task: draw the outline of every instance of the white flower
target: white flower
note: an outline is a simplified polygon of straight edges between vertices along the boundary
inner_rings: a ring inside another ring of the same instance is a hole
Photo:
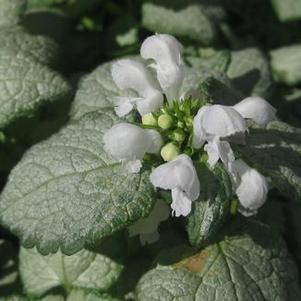
[[[195,148],[200,148],[207,140],[207,143],[204,148],[208,155],[208,163],[213,168],[220,158],[223,163],[229,171],[230,169],[229,163],[234,161],[234,155],[229,143],[225,139],[233,140],[234,136],[237,140],[241,140],[247,130],[247,126],[244,119],[236,110],[229,106],[217,105],[206,105],[199,109],[199,110],[193,121],[193,128],[194,134],[193,143]]]
[[[179,96],[179,90],[181,85],[184,78],[184,73],[182,60],[181,58],[182,46],[173,36],[166,34],[157,34],[147,38],[143,43],[140,50],[141,56],[145,59],[151,59],[155,61],[151,65],[155,70],[157,74],[157,77],[162,89],[165,93],[169,102],[176,100]]]
[[[116,106],[115,110],[118,116],[123,116],[127,114],[135,107],[141,115],[144,115],[155,111],[159,109],[163,103],[163,96],[158,85],[145,65],[134,60],[126,59],[118,61],[112,65],[112,77],[117,86],[121,89],[133,89],[138,93],[139,97],[117,97],[113,100]]]
[[[137,92],[138,97],[115,97],[114,101],[116,113],[120,116],[124,116],[136,107],[141,116],[156,111],[162,106],[164,98],[162,93],[165,93],[168,101],[180,100],[179,91],[184,78],[183,66],[181,58],[182,45],[173,37],[166,34],[156,34],[146,39],[141,46],[141,56],[145,59],[152,60],[148,68],[144,63],[131,59],[123,59],[115,62],[112,66],[112,77],[116,85],[123,90],[133,90]],[[153,74],[155,73],[157,78]]]
[[[264,100],[259,98],[248,98],[233,107],[218,105],[204,106],[200,109],[194,119],[193,125],[194,129],[194,147],[199,148],[207,141],[204,149],[208,154],[208,163],[212,168],[221,159],[233,181],[233,185],[241,206],[243,214],[254,214],[258,208],[262,206],[266,200],[268,191],[268,184],[266,178],[257,171],[249,166],[241,160],[235,160],[234,154],[228,141],[241,140],[247,130],[247,126],[244,118],[250,118],[259,124],[263,125],[275,118],[275,109]]]
[[[235,190],[237,196],[242,207],[255,212],[259,208],[264,204],[267,198],[268,190],[268,183],[265,177],[256,170],[247,165],[245,162],[239,159],[240,160],[235,160],[232,164],[232,173]]]
[[[138,172],[141,167],[141,161],[146,153],[158,153],[163,143],[162,138],[159,133],[154,130],[143,129],[137,126],[127,123],[120,123],[115,125],[105,133],[103,140],[104,142],[104,148],[106,152],[116,159],[126,161],[130,170],[133,172]]]
[[[276,109],[265,100],[263,98],[257,97],[247,97],[232,107],[240,113],[243,117],[247,119],[251,119],[259,125],[265,126],[267,124],[271,121],[276,120]]]
[[[161,165],[153,170],[150,176],[150,179],[153,185],[160,188],[172,191],[172,202],[171,207],[174,213],[177,217],[181,215],[186,216],[190,213],[191,209],[191,203],[196,200],[199,196],[200,190],[200,185],[197,174],[192,161],[187,155],[183,154],[178,156],[171,161]]]
[[[253,120],[260,125],[265,125],[269,122],[276,119],[276,110],[268,102],[261,98],[257,97],[248,97],[232,107],[231,106],[215,105],[208,105],[201,107],[193,121],[194,134],[193,143],[195,148],[200,148],[207,140],[208,144],[204,146],[209,158],[208,161],[209,165],[213,167],[219,159],[224,163],[229,172],[231,172],[229,163],[235,159],[229,143],[221,140],[228,140],[231,142],[244,142],[244,135],[247,130],[247,125],[244,118]]]
[[[194,118],[193,124],[194,132],[194,146],[197,148],[201,147],[204,142],[212,140],[216,138],[228,138],[232,136],[239,135],[243,135],[247,131],[247,127],[246,123],[244,119],[236,110],[229,106],[217,105],[207,105],[202,107]]]
[[[159,199],[155,204],[154,207],[148,217],[140,219],[140,220],[128,228],[130,236],[140,235],[140,240],[143,245],[146,243],[152,243],[159,239],[158,227],[160,223],[168,218],[170,214],[170,210],[167,204],[163,201]]]
[[[229,142],[225,141],[220,141],[219,139],[215,139],[212,141],[210,141],[205,145],[204,150],[207,152],[208,156],[208,164],[213,168],[220,158],[227,170],[231,170],[231,164],[235,159],[234,154],[230,146]]]

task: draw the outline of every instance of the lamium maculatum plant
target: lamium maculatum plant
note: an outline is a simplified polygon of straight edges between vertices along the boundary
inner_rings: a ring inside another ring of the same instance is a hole
[[[276,110],[264,99],[257,97],[247,97],[232,107],[218,104],[209,104],[194,90],[180,89],[185,77],[185,71],[182,59],[182,45],[173,37],[166,34],[157,34],[148,38],[143,42],[140,50],[141,56],[146,62],[130,59],[123,59],[112,64],[112,77],[117,87],[123,90],[131,89],[137,92],[138,96],[118,96],[113,99],[116,114],[121,118],[136,108],[140,115],[133,123],[120,122],[116,124],[105,133],[103,140],[106,152],[119,161],[132,173],[139,173],[145,160],[145,168],[151,169],[150,180],[154,187],[171,191],[171,202],[172,216],[188,216],[192,209],[192,203],[199,198],[202,185],[199,180],[196,166],[205,163],[205,168],[214,169],[216,165],[222,163],[232,182],[233,197],[232,202],[238,202],[238,210],[245,215],[253,215],[266,202],[268,191],[268,180],[255,169],[236,156],[231,148],[230,143],[246,144],[245,137],[248,133],[248,119],[263,127],[276,118]],[[149,217],[153,223],[158,223],[167,217],[162,212],[157,212],[158,218],[153,214]],[[141,236],[145,234],[144,226],[148,228],[150,222],[147,217],[143,223],[138,221],[141,231]],[[157,232],[156,226],[152,231]],[[139,233],[135,224],[136,229],[135,233]]]
[[[300,98],[300,45],[286,45],[299,42],[291,32],[298,27],[298,22],[291,23],[290,29],[275,22],[276,14],[282,20],[297,20],[299,12],[282,11],[280,1],[271,1],[275,11],[271,13],[260,0],[256,17],[249,3],[223,1],[169,1],[119,2],[68,0],[0,0],[0,184],[0,301],[175,301],[296,301],[301,300],[299,272],[300,264],[301,135],[298,105]],[[237,20],[247,25],[236,29]],[[258,28],[266,28],[268,35]],[[255,32],[250,37],[249,27]]]

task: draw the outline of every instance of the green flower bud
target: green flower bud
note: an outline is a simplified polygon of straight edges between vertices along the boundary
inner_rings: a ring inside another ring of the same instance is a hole
[[[158,119],[158,124],[160,128],[161,126],[161,128],[166,130],[167,129],[171,128],[172,124],[173,124],[173,120],[171,116],[167,114],[163,114],[161,115],[160,115]]]
[[[177,129],[173,132],[172,137],[173,135],[173,140],[180,143],[184,141],[185,139],[185,135],[184,131],[180,129]]]
[[[191,127],[193,123],[193,118],[192,117],[189,117],[185,118],[185,123],[187,127]]]
[[[152,113],[149,113],[142,116],[142,124],[150,126],[155,126],[157,125],[157,121],[153,115]]]
[[[183,121],[179,121],[178,120],[177,125],[179,128],[184,128],[185,126],[185,125]]]
[[[208,155],[205,151],[204,154],[203,152],[200,158],[200,161],[203,163],[207,163],[208,159]]]
[[[173,143],[171,142],[162,147],[161,152],[161,156],[164,160],[165,161],[170,161],[175,158],[175,157],[179,155],[179,148]]]

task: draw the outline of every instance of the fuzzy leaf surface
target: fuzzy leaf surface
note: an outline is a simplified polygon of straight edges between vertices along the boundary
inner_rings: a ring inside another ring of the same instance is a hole
[[[255,95],[264,97],[268,95],[271,87],[272,82],[272,78],[271,73],[268,62],[266,58],[263,53],[259,49],[255,48],[248,48],[232,52],[232,59],[227,71],[227,74],[232,81],[234,86],[235,87],[246,96]]]
[[[162,1],[146,1],[142,7],[142,25],[149,30],[154,32],[165,33],[192,40],[199,42],[204,45],[211,45],[216,40],[218,33],[217,35],[216,21],[222,21],[225,17],[225,12],[222,6],[217,3],[219,2],[214,0],[208,1],[204,0],[200,1],[190,1],[177,0],[173,1],[166,0]]]
[[[123,165],[106,154],[103,148],[103,135],[111,126],[120,121],[110,109],[99,113],[86,114],[82,119],[72,122],[58,133],[47,140],[32,147],[12,171],[0,199],[0,214],[1,222],[16,234],[26,247],[37,246],[38,250],[44,254],[56,252],[60,247],[63,253],[72,254],[81,249],[86,245],[92,245],[106,236],[126,227],[142,217],[146,216],[152,208],[154,200],[153,195],[154,191],[149,179],[149,171],[143,171],[139,174],[130,174]]]
[[[37,108],[46,103],[50,102],[54,102],[70,96],[71,88],[67,81],[62,76],[45,65],[44,65],[22,52],[17,53],[8,48],[0,48],[0,128],[3,128],[21,116],[27,116],[32,114]]]
[[[234,233],[217,243],[210,246],[196,254],[170,266],[158,266],[143,276],[139,282],[136,291],[138,301],[149,301],[153,300],[168,301],[180,300],[185,301],[272,301],[292,301],[299,300],[301,296],[296,268],[289,254],[283,241],[263,226],[252,227],[247,229],[241,224]]]
[[[199,179],[202,184],[200,197],[194,202],[192,211],[188,218],[187,230],[188,232],[190,242],[193,246],[200,247],[207,243],[209,241],[213,239],[222,225],[230,209],[230,201],[232,194],[232,186],[231,181],[227,173],[221,164],[219,164],[211,171],[205,166],[199,169]]]
[[[105,293],[99,293],[95,291],[84,290],[78,289],[74,289],[68,296],[67,301],[83,301],[81,300],[90,301],[120,301],[122,300],[112,297]]]
[[[26,32],[23,28],[17,26],[15,27],[11,27],[0,30],[0,42],[1,48],[11,51],[16,56],[20,53],[27,57],[31,57],[35,60],[43,64],[48,65],[56,65],[59,52],[59,48],[56,42],[49,38],[45,36],[39,35],[32,35]]]
[[[276,81],[290,86],[294,86],[301,83],[301,79],[300,68],[301,48],[301,44],[295,44],[288,46],[279,48],[274,50],[270,52],[271,58],[271,63],[273,75]],[[301,2],[300,5],[301,8]]]
[[[24,12],[26,4],[26,0],[0,0],[0,27],[3,26],[12,26],[18,24],[20,20],[20,15]]]
[[[41,255],[35,248],[31,249],[21,248],[20,255],[20,272],[23,282],[25,290],[28,294],[39,296],[51,289],[62,286],[67,291],[74,287],[81,287],[89,289],[95,289],[105,291],[117,280],[122,270],[122,266],[109,258],[100,254],[90,251],[84,249],[71,256],[64,255],[60,251],[56,253],[45,256]]]
[[[187,56],[186,58],[189,63],[195,68],[198,68],[206,70],[212,70],[216,71],[225,72],[227,69],[231,60],[231,55],[230,51],[226,50],[217,51],[213,51],[210,49],[208,54],[206,53],[207,49],[207,48],[204,49],[200,48],[199,51],[198,55],[194,56]]]
[[[104,108],[113,107],[113,102],[112,98],[116,96],[123,95],[121,91],[117,87],[113,81],[111,74],[111,69],[112,63],[110,62],[99,66],[93,71],[89,74],[84,76],[79,83],[79,87],[77,91],[71,112],[71,117],[75,119],[79,118],[88,112],[92,112]]]
[[[298,0],[286,0],[285,2],[280,0],[271,0],[274,9],[279,19],[283,22],[292,21],[301,19],[301,2]]]
[[[238,148],[244,159],[265,175],[270,177],[275,187],[287,197],[300,201],[301,195],[301,130],[285,123],[276,121],[269,123],[266,129],[255,128],[250,130],[250,133],[247,138],[246,145]]]

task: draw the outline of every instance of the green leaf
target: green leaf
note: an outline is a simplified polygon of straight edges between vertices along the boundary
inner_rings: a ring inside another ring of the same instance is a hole
[[[185,67],[185,75],[180,91],[180,95],[188,92],[189,90],[193,95],[195,94],[201,99],[209,96],[206,82],[213,79],[219,81],[223,85],[230,86],[230,82],[226,75],[222,72],[214,70],[201,69],[196,67]],[[205,90],[204,84],[207,88]]]
[[[109,258],[100,254],[86,250],[82,250],[71,256],[64,255],[59,250],[57,253],[44,256],[39,253],[36,249],[29,249],[21,248],[20,255],[20,272],[25,291],[31,295],[39,296],[56,287],[62,287],[68,292],[74,287],[80,287],[90,289],[96,289],[101,291],[105,291],[111,287],[117,280],[122,270],[122,266]]]
[[[246,48],[246,49],[234,51],[232,53],[232,57],[231,62],[227,71],[227,75],[229,76],[232,81],[234,86],[246,96],[255,95],[265,97],[269,94],[271,88],[272,82],[272,78],[268,62],[263,53],[257,48]]]
[[[290,250],[297,262],[299,270],[299,274],[301,270],[301,223],[300,219],[301,213],[301,207],[300,203],[292,202],[287,202],[286,201],[285,206],[286,212],[285,210],[286,218],[285,223],[286,229],[286,238],[288,241],[288,245],[290,248]]]
[[[293,86],[301,83],[300,61],[301,59],[301,44],[296,44],[290,46],[284,47],[274,50],[270,52],[271,58],[271,64],[274,78],[278,82],[286,84],[290,86]],[[301,2],[300,5],[301,8]]]
[[[27,6],[28,9],[32,9],[45,8],[58,5],[63,4],[67,2],[67,0],[27,0],[28,3]]]
[[[204,45],[211,45],[216,38],[217,32],[213,21],[203,5],[190,1],[174,0],[176,1],[153,1],[144,3],[142,7],[142,25],[149,30],[154,32],[165,33],[194,40],[200,42]]]
[[[37,246],[39,251],[45,254],[58,251],[59,246],[63,253],[71,254],[81,249],[86,245],[93,245],[102,238],[126,227],[142,217],[146,216],[152,208],[154,200],[153,195],[154,191],[149,179],[149,171],[144,171],[139,174],[129,174],[124,166],[107,155],[103,148],[102,136],[113,124],[119,121],[110,109],[102,112],[87,114],[80,120],[72,122],[58,133],[47,140],[32,147],[12,171],[0,198],[0,218],[3,224],[11,229],[21,240],[24,245],[28,247]]]
[[[0,129],[11,123],[21,116],[27,116],[32,114],[37,108],[46,103],[56,101],[70,96],[71,88],[64,78],[60,75],[34,59],[30,56],[26,56],[22,51],[17,54],[9,49],[3,48],[0,51],[0,104],[1,108],[0,113]]]
[[[10,28],[5,28],[0,31],[0,44],[2,48],[11,52],[17,56],[21,52],[23,56],[29,57],[43,64],[53,66],[57,65],[59,50],[58,45],[53,40],[48,38],[44,36],[35,36],[27,33],[23,28],[19,27],[8,27]]]
[[[205,165],[198,168],[198,172],[200,183],[202,183],[202,190],[199,199],[194,202],[193,203],[192,211],[188,218],[187,229],[190,243],[194,246],[199,247],[203,246],[212,240],[218,232],[223,224],[229,212],[232,194],[232,186],[231,181],[226,171],[220,163],[214,169],[210,171]]]
[[[247,301],[251,300],[262,301],[270,300],[289,301],[300,300],[301,296],[296,268],[281,238],[270,231],[268,227],[249,223],[247,227],[242,226],[248,222],[244,221],[242,224],[238,224],[235,230],[223,240],[206,248],[198,253],[171,266],[159,266],[145,274],[139,282],[136,291],[138,301],[161,300],[202,301]]]
[[[0,297],[0,301],[32,301],[32,299],[28,298],[29,297],[15,295],[11,295],[11,296],[4,297]]]
[[[199,55],[195,56],[187,56],[186,59],[194,68],[196,68],[208,70],[213,70],[219,72],[225,72],[227,69],[229,65],[231,58],[230,51],[226,50],[223,50],[217,51],[211,48],[200,48],[199,51]]]
[[[229,105],[231,106],[234,105],[242,99],[243,97],[240,92],[235,89],[233,89],[229,83],[222,82],[213,77],[209,77],[199,86],[199,90],[202,96],[200,96],[208,101],[208,102],[216,104]]]
[[[19,23],[21,14],[24,12],[26,4],[26,0],[0,0],[0,27],[3,26],[11,26],[15,25]]]
[[[71,28],[72,26],[71,19],[59,9],[50,9],[37,9],[29,10],[24,17],[22,24],[27,31],[34,35],[41,35],[49,37],[53,39],[59,43],[63,48],[64,55],[64,59],[69,59],[66,57],[65,48],[72,47],[68,41],[68,37],[71,33]]]
[[[290,198],[300,201],[301,193],[301,130],[282,122],[270,122],[266,129],[251,129],[250,133],[247,137],[246,145],[237,148],[245,160],[251,164],[265,175],[271,178],[276,188],[285,195]]]
[[[72,291],[69,296],[68,295],[67,301],[84,301],[82,300],[89,301],[122,301],[119,299],[114,298],[107,294],[95,292],[96,291],[91,291],[76,289],[77,290],[72,290]]]
[[[289,21],[300,20],[301,18],[301,1],[299,0],[285,0],[287,1],[279,0],[271,0],[274,9],[280,21],[285,22]]]
[[[18,264],[17,253],[14,248],[12,244],[8,241],[0,239],[0,289],[1,295],[6,295],[17,292],[21,291],[21,286],[18,280]]]
[[[136,19],[130,14],[124,13],[111,24],[108,28],[105,36],[106,42],[104,46],[104,50],[107,57],[118,57],[127,55],[133,53],[133,54],[139,52],[140,45],[139,34],[138,30],[139,26]]]
[[[1,298],[0,296],[0,301],[63,301],[66,299],[62,296],[58,295],[48,295],[44,297],[38,299],[34,299],[30,297],[26,296],[18,295],[12,295],[10,296]],[[71,301],[73,300],[68,300]]]
[[[124,95],[129,95],[120,91],[117,87],[113,81],[111,74],[111,69],[112,63],[108,62],[98,67],[91,73],[83,77],[80,82],[75,98],[71,112],[71,117],[75,119],[79,118],[88,112],[92,112],[104,108],[113,107],[112,100],[113,96]]]
[[[65,301],[65,300],[64,296],[60,295],[47,295],[39,299],[35,299],[35,300],[42,301]]]

